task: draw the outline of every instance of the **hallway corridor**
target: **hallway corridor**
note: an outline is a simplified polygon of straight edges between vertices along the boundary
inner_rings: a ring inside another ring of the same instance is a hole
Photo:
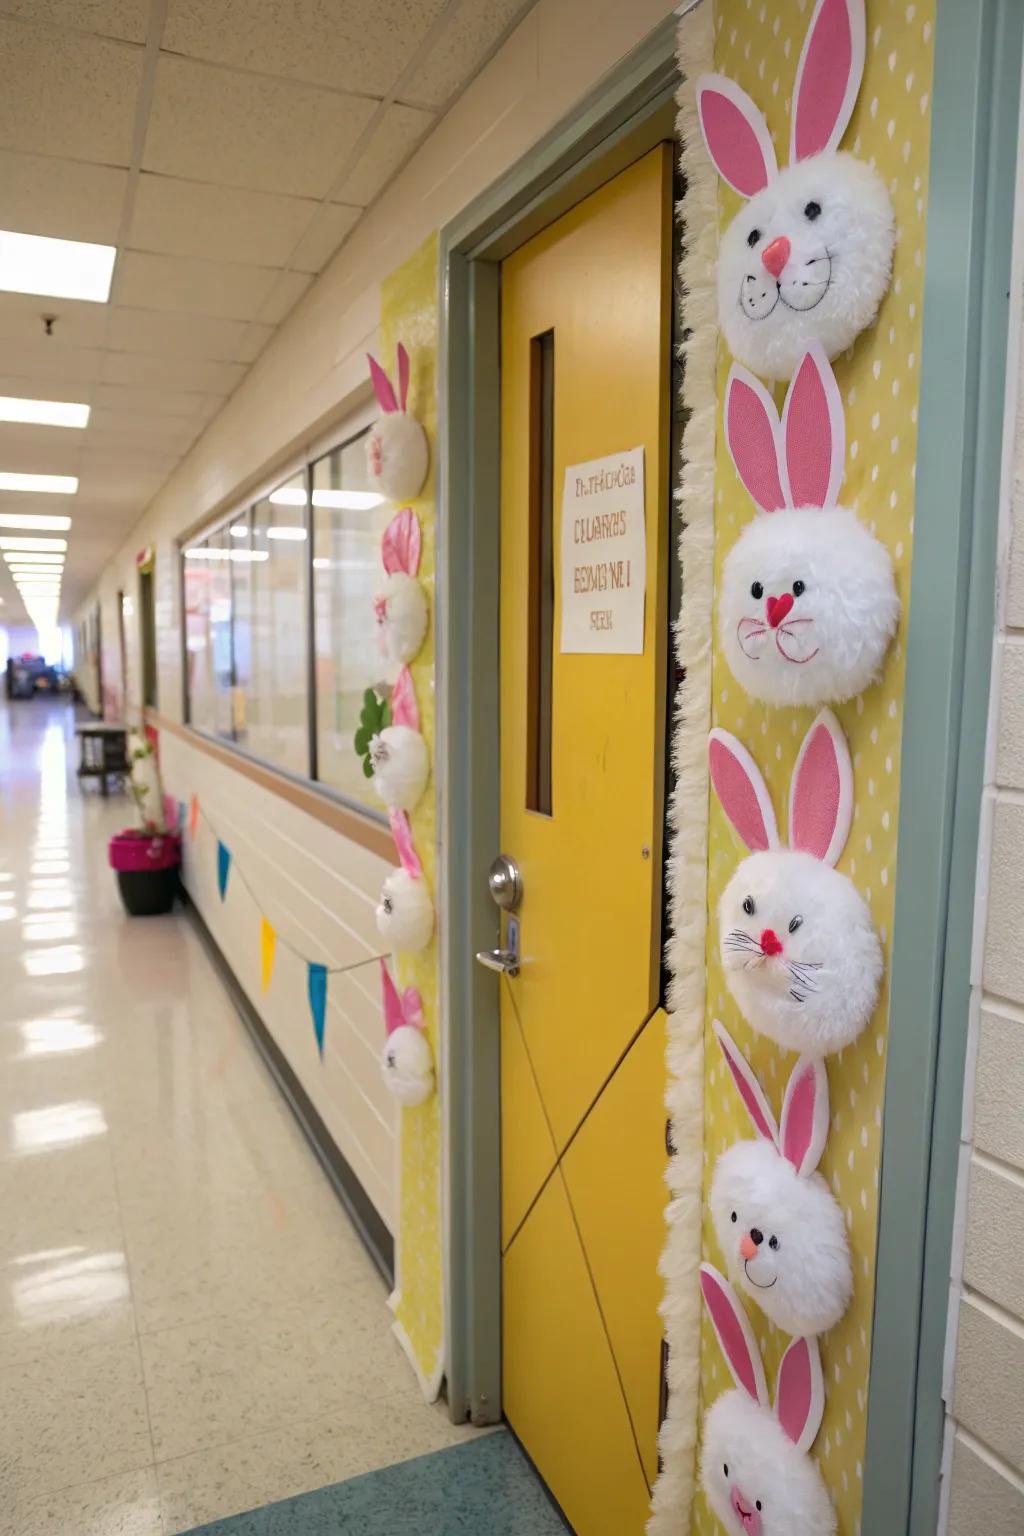
[[[390,1328],[385,1289],[250,1040],[186,917],[125,919],[106,859],[107,836],[133,819],[127,800],[80,790],[75,777],[72,706],[38,701],[0,706],[0,1092],[0,1380],[0,1531],[26,1536],[165,1536],[477,1436],[449,1425],[443,1406],[424,1407]],[[318,1529],[299,1520],[266,1529]]]

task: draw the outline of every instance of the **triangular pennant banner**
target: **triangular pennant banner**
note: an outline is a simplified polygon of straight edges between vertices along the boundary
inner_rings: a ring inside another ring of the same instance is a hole
[[[182,800],[178,802],[177,813],[177,830],[182,833],[187,823],[189,807],[186,801]]]
[[[231,852],[222,841],[218,839],[217,852],[218,883],[221,900],[225,899],[231,861]]]
[[[193,841],[195,839],[198,827],[199,813],[199,803],[197,795],[192,795],[190,805],[189,819],[190,835]]]
[[[321,964],[308,962],[308,994],[319,1054],[322,1058],[324,1053],[325,1015],[327,984],[327,968]]]
[[[261,957],[261,975],[263,992],[268,989],[272,974],[275,954],[276,936],[275,930],[265,917],[261,917],[261,933],[260,937]]]

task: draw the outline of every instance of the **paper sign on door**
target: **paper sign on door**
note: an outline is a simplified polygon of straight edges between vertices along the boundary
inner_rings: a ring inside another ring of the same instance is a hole
[[[646,581],[646,545],[644,491],[644,448],[639,448],[566,468],[563,494],[561,533],[561,652],[566,653],[640,654],[644,652],[644,628]]]

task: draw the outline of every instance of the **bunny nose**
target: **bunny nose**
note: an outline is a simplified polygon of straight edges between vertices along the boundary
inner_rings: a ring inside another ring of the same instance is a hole
[[[758,1252],[758,1243],[754,1241],[754,1237],[753,1232],[743,1235],[739,1244],[741,1256],[748,1261],[756,1257]]]
[[[767,928],[761,933],[760,942],[762,952],[767,956],[775,956],[782,953],[783,946],[773,929]]]
[[[766,600],[766,613],[769,625],[773,629],[780,625],[795,605],[792,593],[786,592],[779,596],[769,596]]]
[[[780,236],[768,244],[762,252],[761,257],[764,266],[772,276],[778,279],[790,258],[791,250],[791,242],[786,236]]]

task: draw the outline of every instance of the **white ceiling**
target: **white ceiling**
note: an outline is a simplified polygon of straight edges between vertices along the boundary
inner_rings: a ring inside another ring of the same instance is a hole
[[[54,512],[72,515],[63,613],[72,609],[291,309],[361,216],[527,7],[527,0],[192,0],[0,0],[0,228],[118,246],[110,304],[101,305],[0,293],[0,394],[89,402],[93,413],[85,431],[0,424],[0,470],[78,474],[77,497],[0,493],[0,512]],[[26,622],[7,570],[0,573],[0,623]],[[52,337],[44,334],[44,315],[56,316]]]

